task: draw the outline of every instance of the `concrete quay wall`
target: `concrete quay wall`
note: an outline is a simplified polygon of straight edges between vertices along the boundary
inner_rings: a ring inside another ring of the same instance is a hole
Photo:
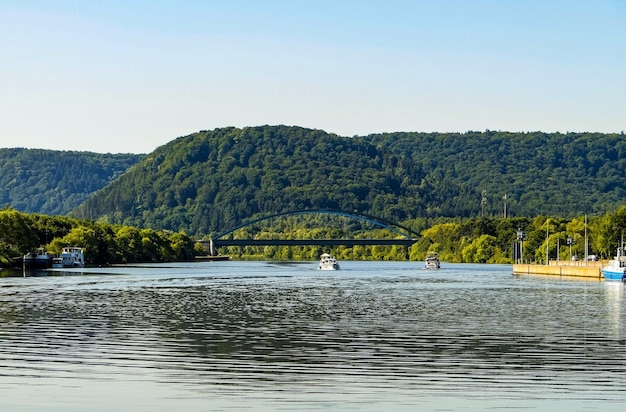
[[[525,274],[548,275],[574,277],[580,277],[601,279],[602,275],[600,271],[601,264],[598,262],[587,262],[590,264],[585,266],[583,261],[583,265],[577,264],[570,265],[566,264],[552,264],[548,265],[534,264],[513,264],[513,274]]]

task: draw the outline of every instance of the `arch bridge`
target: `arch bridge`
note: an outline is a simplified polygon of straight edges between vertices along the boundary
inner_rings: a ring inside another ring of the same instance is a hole
[[[416,242],[419,234],[408,228],[386,221],[383,219],[361,214],[357,214],[331,210],[304,210],[285,212],[258,218],[241,224],[235,227],[217,234],[209,240],[203,240],[197,241],[204,245],[212,256],[216,256],[218,247],[231,246],[331,246],[380,245],[399,245],[410,246]],[[377,226],[385,228],[397,234],[399,238],[391,239],[292,239],[288,240],[274,239],[228,239],[224,238],[237,230],[263,221],[280,217],[305,214],[321,214],[336,215],[351,218],[368,222]]]

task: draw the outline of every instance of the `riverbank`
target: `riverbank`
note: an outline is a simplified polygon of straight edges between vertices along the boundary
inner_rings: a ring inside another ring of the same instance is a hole
[[[547,275],[573,277],[578,277],[602,279],[602,275],[599,269],[607,262],[579,261],[550,261],[548,265],[542,264],[513,264],[513,274],[526,274]]]
[[[225,261],[230,259],[230,256],[220,255],[218,256],[205,255],[201,256],[195,256],[195,261]]]

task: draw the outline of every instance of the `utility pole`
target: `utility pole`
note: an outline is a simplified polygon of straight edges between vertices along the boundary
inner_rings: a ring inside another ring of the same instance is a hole
[[[525,237],[525,234],[521,228],[518,228],[517,233],[517,243],[519,247],[519,256],[517,256],[516,263],[524,263],[523,256],[523,241]]]
[[[587,215],[585,215],[585,266],[589,266],[589,259],[587,259],[587,256],[589,256],[589,242],[587,239]]]
[[[549,219],[547,219],[546,222],[546,263],[544,264],[549,265]]]
[[[569,247],[570,262],[572,259],[572,246],[574,242],[574,239],[572,237],[568,236],[567,239],[567,244]]]
[[[484,217],[484,208],[487,203],[487,193],[486,189],[483,189],[481,193],[481,217]]]
[[[503,197],[504,203],[504,217],[506,220],[507,216],[507,197],[506,192]]]

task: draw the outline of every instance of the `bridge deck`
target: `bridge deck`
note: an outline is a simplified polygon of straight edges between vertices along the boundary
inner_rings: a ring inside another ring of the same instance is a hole
[[[418,240],[414,239],[321,239],[303,240],[255,239],[235,239],[227,240],[217,239],[212,241],[213,247],[228,246],[337,246],[342,245],[346,246],[365,245],[401,245],[410,246]],[[211,241],[199,241],[206,245],[210,245]]]

